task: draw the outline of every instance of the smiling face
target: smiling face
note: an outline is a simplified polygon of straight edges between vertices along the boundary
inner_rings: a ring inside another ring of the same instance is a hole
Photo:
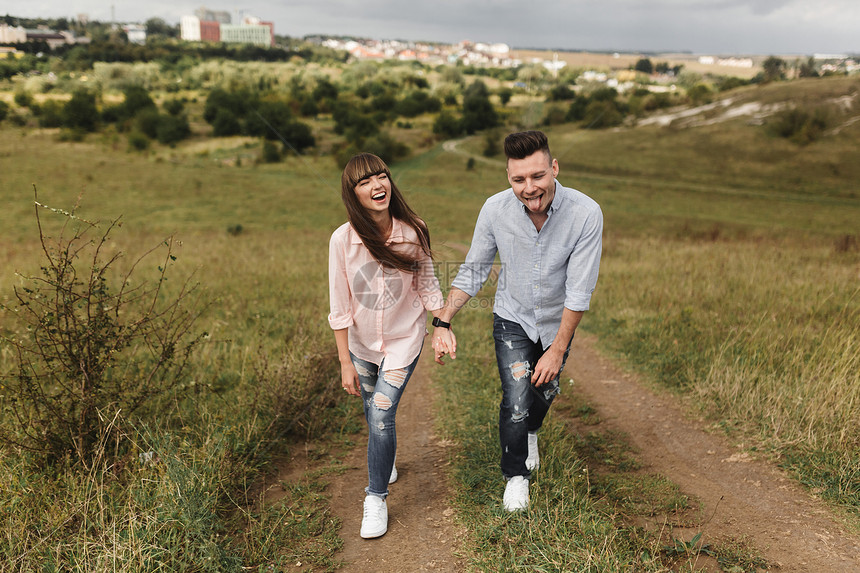
[[[508,179],[516,196],[526,207],[532,215],[545,215],[551,204],[555,194],[555,179],[559,171],[559,167],[556,160],[543,151],[540,150],[522,159],[508,159],[507,166]]]
[[[372,216],[388,212],[391,196],[391,183],[388,175],[385,171],[362,178],[355,186],[354,192],[359,202]]]

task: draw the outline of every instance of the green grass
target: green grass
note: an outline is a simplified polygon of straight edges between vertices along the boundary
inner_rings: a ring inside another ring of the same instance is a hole
[[[312,155],[262,167],[247,159],[260,147],[240,140],[213,146],[203,138],[145,153],[129,153],[122,137],[96,134],[79,143],[57,141],[52,132],[27,130],[0,125],[0,193],[3,197],[0,302],[10,306],[18,275],[38,272],[40,253],[33,214],[33,184],[43,204],[69,211],[80,198],[79,217],[106,222],[123,217],[110,248],[134,256],[174,233],[181,246],[167,290],[192,273],[210,305],[196,327],[210,334],[193,358],[192,376],[146,424],[123,419],[127,442],[121,464],[34,470],[25,456],[7,450],[0,459],[0,556],[23,571],[68,559],[80,571],[116,563],[125,570],[203,569],[200,563],[220,562],[226,571],[295,559],[329,569],[337,542],[324,525],[290,510],[291,504],[325,508],[324,478],[313,478],[280,503],[261,505],[248,492],[275,452],[306,436],[317,439],[343,431],[333,340],[327,324],[327,242],[331,231],[345,220],[334,159]],[[606,229],[600,282],[582,328],[598,333],[602,344],[653,382],[674,389],[718,424],[766,452],[856,523],[860,498],[858,366],[860,201],[855,192],[860,173],[852,155],[860,142],[860,123],[804,147],[770,137],[764,128],[740,119],[697,129],[657,128],[595,132],[560,125],[548,133],[561,167],[560,181],[592,195],[604,209]],[[445,395],[444,428],[460,444],[452,471],[460,489],[461,519],[476,531],[465,541],[474,569],[525,569],[525,550],[542,557],[543,569],[661,570],[662,541],[624,520],[626,514],[664,513],[684,500],[658,476],[640,476],[618,437],[595,434],[576,438],[555,418],[547,429],[554,438],[547,465],[532,488],[536,507],[522,520],[501,513],[494,409],[497,398],[487,305],[457,315],[461,352]],[[466,170],[466,157],[435,148],[393,166],[396,183],[430,226],[442,283],[450,283],[484,199],[507,186],[502,158]],[[841,79],[748,88],[732,96],[773,102],[839,96],[856,91],[856,80]],[[0,345],[0,368],[7,372],[15,362],[10,347]],[[45,213],[47,232],[56,236],[63,218]],[[483,137],[463,141],[461,147],[480,156]],[[141,466],[137,454],[157,451],[160,463]],[[305,554],[280,551],[286,539],[308,548]],[[576,542],[564,546],[546,532],[553,528]],[[290,515],[289,528],[273,532],[272,524]],[[587,405],[576,406],[577,416],[595,420]],[[595,465],[594,450],[614,463]],[[11,328],[10,315],[2,316],[0,328]]]

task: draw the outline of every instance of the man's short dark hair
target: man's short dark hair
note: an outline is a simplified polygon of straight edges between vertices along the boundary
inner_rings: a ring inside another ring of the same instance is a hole
[[[508,159],[523,159],[533,154],[538,151],[544,151],[549,158],[553,158],[549,149],[547,137],[542,131],[532,130],[509,134],[505,139],[504,144],[504,151]]]

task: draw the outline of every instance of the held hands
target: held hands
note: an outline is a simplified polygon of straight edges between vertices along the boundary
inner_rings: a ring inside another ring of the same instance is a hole
[[[435,355],[435,361],[439,364],[444,365],[442,358],[447,353],[452,359],[456,359],[456,349],[457,345],[456,338],[452,330],[448,328],[434,327],[432,338],[432,343]]]

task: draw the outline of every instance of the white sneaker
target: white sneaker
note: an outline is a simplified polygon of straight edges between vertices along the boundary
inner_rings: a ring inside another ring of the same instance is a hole
[[[367,495],[364,501],[363,514],[363,518],[360,531],[360,536],[366,539],[379,537],[386,533],[387,529],[388,517],[386,500],[380,497],[373,495]]]
[[[529,504],[529,480],[521,476],[513,476],[507,483],[503,498],[503,505],[506,510],[510,512],[527,509]]]
[[[525,462],[526,468],[530,471],[538,469],[540,465],[538,446],[537,434],[529,432],[528,435],[528,454]]]

